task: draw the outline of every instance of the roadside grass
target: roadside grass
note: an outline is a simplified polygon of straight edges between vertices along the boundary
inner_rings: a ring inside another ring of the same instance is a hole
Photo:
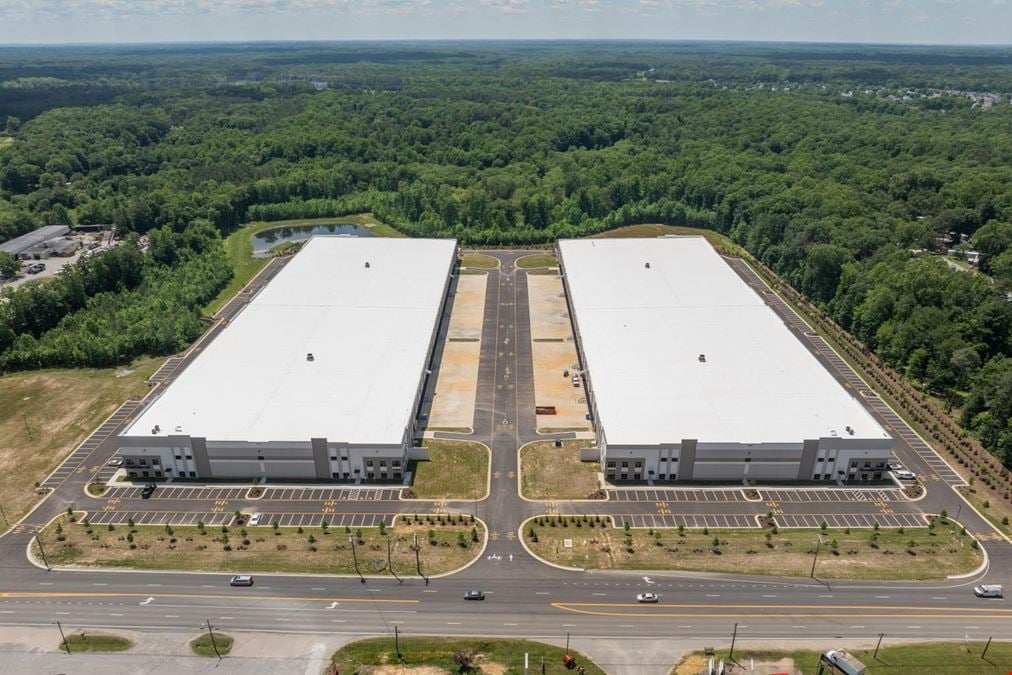
[[[521,257],[516,260],[516,267],[525,269],[544,268],[554,268],[559,266],[558,258],[554,255],[550,254],[536,254]]]
[[[561,448],[554,447],[554,441],[538,441],[520,448],[520,459],[521,494],[528,499],[554,500],[587,499],[599,489],[598,475],[599,471],[599,464],[595,462],[581,462],[579,458],[580,447],[586,446],[589,441],[566,440]]]
[[[875,658],[873,649],[846,650],[867,667],[867,675],[882,675],[916,673],[930,673],[934,675],[962,675],[980,673],[1007,673],[1012,665],[1012,642],[993,642],[987,650],[986,661],[981,659],[985,642],[923,642],[892,646],[883,646]],[[769,650],[752,650],[740,644],[735,650],[735,661],[745,663],[754,658],[761,672],[769,672],[760,664],[770,664],[789,658],[793,660],[794,670],[813,675],[820,671],[819,664],[820,652],[805,650],[777,651]],[[673,671],[673,675],[695,675],[705,668],[710,657],[700,651],[685,656]],[[717,649],[713,660],[729,662],[727,649]],[[789,670],[791,665],[780,664],[779,670]]]
[[[136,361],[128,366],[112,369],[74,369],[44,370],[10,374],[0,377],[0,491],[0,500],[7,518],[12,524],[40,500],[34,489],[35,484],[44,480],[70,452],[127,398],[145,396],[149,388],[143,383],[163,362],[165,358],[148,358]],[[0,519],[0,531],[6,530],[6,524]],[[128,373],[117,378],[117,372]]]
[[[371,213],[365,213],[332,218],[302,219],[275,221],[259,221],[245,225],[228,236],[223,243],[233,270],[232,280],[204,309],[205,315],[212,315],[218,311],[237,293],[269,262],[269,258],[253,258],[253,235],[268,229],[299,226],[318,226],[334,224],[348,224],[366,226],[378,237],[403,237],[404,235],[388,225],[378,222]]]
[[[484,528],[466,517],[436,516],[418,515],[419,523],[404,516],[382,534],[380,528],[311,527],[274,529],[271,523],[251,528],[228,527],[226,533],[219,527],[181,526],[177,527],[116,525],[111,531],[107,525],[89,525],[83,519],[71,524],[65,516],[55,521],[40,534],[48,562],[55,566],[67,565],[152,570],[198,571],[232,573],[276,572],[326,574],[356,574],[350,540],[354,536],[359,568],[365,575],[387,575],[387,537],[391,542],[391,556],[396,573],[403,577],[417,574],[413,541],[417,533],[423,574],[430,575],[450,571],[466,564],[480,551]],[[34,555],[41,560],[37,542],[33,547]],[[478,541],[473,541],[472,528],[476,531]]]
[[[69,653],[92,652],[116,652],[129,650],[133,645],[132,641],[121,636],[104,633],[90,633],[83,632],[66,635],[66,644],[61,640],[59,647],[61,651],[67,652],[69,647]]]
[[[195,639],[190,641],[189,645],[192,651],[199,656],[208,657],[215,657],[219,654],[223,656],[227,655],[231,650],[234,643],[234,638],[224,633],[214,632],[212,641],[211,637],[208,633],[204,633]],[[217,653],[215,650],[215,645],[217,648]]]
[[[463,268],[471,268],[492,269],[499,267],[499,262],[496,258],[484,254],[474,253],[464,253],[460,259],[460,266]]]
[[[928,580],[970,572],[979,566],[983,559],[981,549],[951,521],[937,522],[933,528],[829,529],[784,529],[774,534],[771,529],[655,529],[625,529],[605,526],[606,518],[587,516],[544,516],[525,523],[523,535],[532,551],[549,562],[590,569],[671,570],[807,577],[810,573],[820,533],[824,542],[819,552],[815,577],[825,579]],[[572,539],[572,548],[565,548],[564,539]],[[616,523],[622,524],[622,516],[615,516]],[[539,541],[530,536],[531,528]]]
[[[331,657],[331,672],[346,673],[383,672],[416,672],[452,672],[494,673],[498,675],[520,675],[524,673],[524,655],[528,654],[531,672],[543,672],[549,675],[575,672],[563,666],[564,648],[528,640],[503,639],[404,637],[399,639],[401,657],[397,656],[394,639],[385,637],[360,640],[346,644]],[[605,671],[579,652],[571,649],[569,653],[576,659],[576,665],[583,667],[588,675],[604,675]],[[473,662],[465,671],[454,655],[473,655]],[[540,669],[544,659],[544,671]]]
[[[426,461],[413,460],[408,468],[413,474],[412,490],[417,498],[426,499],[479,499],[484,497],[487,491],[489,466],[489,450],[484,446],[475,442],[438,439],[425,439],[422,444],[429,449],[430,459]]]
[[[1012,535],[1012,506],[1006,500],[991,499],[985,494],[978,492],[972,487],[959,487],[958,489],[963,498],[971,504],[997,529],[1006,535]]]
[[[667,235],[699,235],[705,237],[710,244],[719,251],[725,252],[734,255],[742,255],[744,250],[724,235],[713,230],[657,224],[636,224],[617,228],[596,234],[590,238],[642,238],[657,237]]]

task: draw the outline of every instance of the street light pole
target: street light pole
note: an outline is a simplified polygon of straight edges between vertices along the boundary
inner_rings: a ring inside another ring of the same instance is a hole
[[[736,636],[738,624],[737,621],[734,626],[731,645],[728,657],[729,661],[733,661],[733,654],[736,640]]]
[[[821,535],[819,535],[817,542],[817,546],[813,560],[812,569],[811,567],[810,577],[814,579],[814,575],[817,561],[822,541]]]
[[[395,571],[392,563],[391,540],[388,534],[387,536],[388,567],[392,575],[398,580],[399,584],[403,584],[403,580],[399,577]]]
[[[37,532],[35,535],[36,543],[37,543],[45,565],[48,572],[51,568],[46,557],[41,541]]]
[[[414,533],[414,548],[416,560],[416,570],[418,575],[423,578],[426,586],[429,584],[429,579],[422,573],[420,563],[420,548],[417,542],[417,533]]]
[[[352,548],[354,567],[356,572],[360,578],[360,582],[364,584],[366,580],[359,570],[359,564],[358,566],[357,556],[354,539],[354,536],[350,536],[349,539]]]
[[[60,622],[57,619],[56,624],[61,634],[61,638],[63,642],[64,648],[69,655],[71,652],[70,648]]]
[[[213,628],[211,624],[209,618],[206,622],[208,630],[211,643],[217,657],[221,661],[222,657],[217,647],[215,639],[213,632]]]

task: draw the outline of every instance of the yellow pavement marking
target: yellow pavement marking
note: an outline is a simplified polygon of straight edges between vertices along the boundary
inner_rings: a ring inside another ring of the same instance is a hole
[[[738,616],[754,618],[787,617],[829,617],[906,618],[983,618],[1012,619],[1012,611],[989,608],[949,608],[929,607],[919,608],[888,606],[840,605],[723,605],[701,604],[659,604],[648,608],[696,609],[715,610],[709,616]],[[631,608],[648,609],[641,603],[550,603],[553,608],[574,613],[599,616],[643,618],[661,618],[707,616],[700,612],[627,612],[596,610],[580,608]],[[826,612],[798,613],[796,609],[845,610],[836,613]],[[743,613],[738,611],[727,612],[740,609],[763,610],[782,610],[775,612]],[[871,611],[866,614],[856,614],[853,610]],[[887,610],[900,611],[904,613],[883,613]],[[1001,612],[997,614],[983,614],[986,612]],[[931,615],[925,612],[940,612]]]
[[[216,595],[208,594],[133,593],[97,592],[0,592],[0,598],[31,598],[36,597],[45,598],[104,597],[177,598],[200,599],[255,600],[261,601],[271,600],[322,602],[374,603],[395,604],[419,604],[420,600],[398,599],[348,598],[285,596]]]

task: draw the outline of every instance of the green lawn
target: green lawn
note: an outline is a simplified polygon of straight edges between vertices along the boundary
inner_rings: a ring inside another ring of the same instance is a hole
[[[386,637],[361,640],[347,644],[332,656],[331,665],[335,671],[343,674],[372,672],[370,667],[403,665],[406,669],[427,667],[441,669],[445,672],[492,673],[499,675],[522,675],[524,671],[524,654],[529,655],[530,673],[562,674],[576,672],[563,666],[564,648],[527,640],[464,638],[428,638],[400,637],[399,642],[401,655],[398,659],[393,638]],[[604,671],[582,654],[571,649],[570,653],[589,675],[604,675]],[[473,659],[469,670],[464,670],[455,659],[455,655],[471,655]],[[544,672],[540,669],[544,659]],[[491,598],[485,602],[495,602]]]
[[[213,641],[211,637],[208,633],[204,633],[189,643],[191,650],[199,656],[209,657],[224,656],[230,652],[234,642],[234,638],[223,633],[218,632],[214,632]],[[215,650],[215,645],[217,648],[217,653]]]
[[[1006,673],[1012,670],[1012,642],[992,642],[988,650],[985,661],[980,658],[985,646],[985,642],[927,642],[896,646],[883,646],[879,651],[877,658],[873,656],[875,649],[847,650],[866,666],[868,675],[905,675],[915,673],[922,673],[934,675],[960,675],[994,673]],[[753,658],[758,662],[773,662],[788,657],[793,659],[795,668],[806,675],[814,675],[819,672],[819,652],[803,650],[779,652],[767,650],[752,650],[738,646],[733,657],[740,663],[746,663]],[[709,658],[700,651],[685,657],[674,671],[674,675],[696,675]],[[716,660],[728,659],[727,649],[717,650]],[[827,648],[831,647],[833,641],[827,641]]]
[[[519,268],[529,269],[538,268],[551,268],[560,266],[556,255],[546,254],[535,254],[522,257],[516,260],[516,266]]]
[[[479,499],[485,496],[488,484],[489,452],[485,446],[474,442],[437,439],[426,439],[422,444],[429,449],[430,459],[426,461],[412,461],[409,469],[413,474],[412,490],[417,498],[428,499]]]
[[[548,500],[587,499],[600,488],[597,475],[601,465],[597,462],[583,462],[579,460],[580,448],[588,445],[588,441],[576,440],[563,441],[563,447],[557,449],[552,441],[539,441],[524,446],[520,451],[521,492],[523,496],[529,499]]]
[[[743,574],[806,577],[810,575],[820,533],[824,542],[819,549],[815,575],[819,579],[857,579],[902,580],[943,579],[948,575],[963,574],[976,569],[983,559],[981,549],[951,521],[929,528],[838,529],[783,529],[775,533],[765,528],[737,529],[660,529],[654,530],[614,528],[607,524],[607,518],[544,516],[524,524],[524,537],[533,552],[550,562],[587,569],[675,570]],[[565,539],[573,540],[571,548],[564,545]],[[622,516],[615,516],[616,523],[622,525]]]
[[[332,218],[303,219],[250,223],[229,235],[224,242],[225,248],[234,272],[232,280],[204,309],[205,314],[212,315],[220,309],[260,271],[268,262],[270,258],[253,258],[253,235],[268,229],[299,226],[318,226],[334,224],[348,224],[366,226],[377,236],[386,237],[400,237],[404,235],[388,225],[378,222],[370,212]]]
[[[499,261],[494,257],[482,254],[474,253],[466,253],[461,256],[460,266],[464,268],[471,268],[492,269],[499,266]]]
[[[59,646],[61,651],[67,651],[68,645],[70,653],[91,652],[115,652],[128,650],[134,645],[129,639],[115,635],[100,633],[81,632],[66,636],[66,645],[61,641]]]

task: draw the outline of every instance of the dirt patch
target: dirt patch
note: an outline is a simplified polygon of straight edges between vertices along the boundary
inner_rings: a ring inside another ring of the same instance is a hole
[[[505,675],[508,669],[504,664],[493,662],[481,663],[480,668],[483,675]]]
[[[367,670],[360,670],[359,672],[364,673],[368,672],[371,675],[446,675],[449,671],[441,668],[429,666],[415,666],[388,665],[384,666],[376,666],[372,667]]]

